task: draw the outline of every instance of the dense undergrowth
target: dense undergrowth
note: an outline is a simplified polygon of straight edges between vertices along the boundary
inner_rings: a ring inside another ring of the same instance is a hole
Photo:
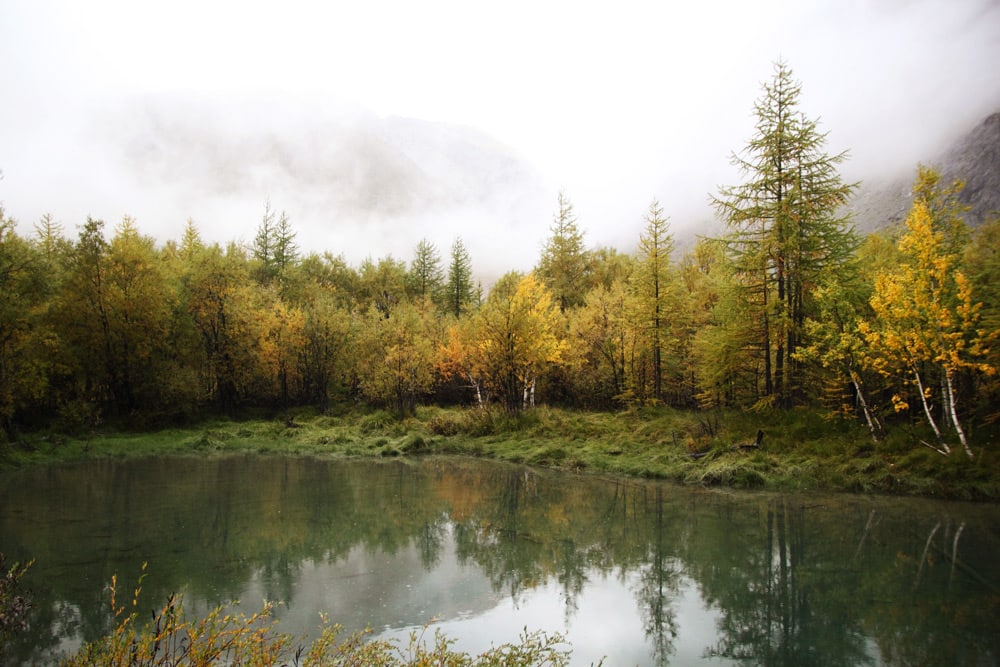
[[[575,471],[666,479],[685,484],[781,490],[819,490],[885,493],[1000,501],[1000,476],[994,431],[977,432],[974,461],[957,454],[945,457],[919,443],[926,436],[916,428],[898,427],[887,439],[874,444],[862,426],[841,420],[831,420],[814,411],[742,412],[697,412],[648,407],[620,413],[584,412],[542,407],[513,416],[502,411],[453,408],[423,407],[403,420],[388,412],[347,408],[323,414],[306,411],[242,420],[215,420],[152,432],[107,431],[72,437],[39,433],[0,449],[0,466],[38,464],[90,458],[243,453],[300,456],[361,456],[466,455]],[[764,435],[759,448],[750,447],[759,429]]]

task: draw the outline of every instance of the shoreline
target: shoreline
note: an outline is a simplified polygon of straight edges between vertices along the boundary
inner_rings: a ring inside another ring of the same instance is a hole
[[[35,434],[0,449],[0,470],[81,460],[240,453],[283,456],[364,457],[467,456],[572,472],[606,474],[628,478],[662,479],[689,486],[788,491],[858,493],[1000,503],[1000,479],[995,452],[981,444],[974,462],[957,454],[947,457],[900,439],[873,444],[857,426],[816,421],[817,415],[798,415],[796,420],[770,419],[770,426],[762,423],[774,415],[723,414],[711,435],[704,432],[704,414],[654,408],[626,413],[580,412],[542,407],[516,417],[473,409],[419,408],[414,416],[400,420],[385,412],[349,412],[336,416],[312,414],[304,410],[293,417],[203,421],[184,426],[147,431],[112,430],[80,436]],[[762,442],[753,443],[754,426],[765,435]]]

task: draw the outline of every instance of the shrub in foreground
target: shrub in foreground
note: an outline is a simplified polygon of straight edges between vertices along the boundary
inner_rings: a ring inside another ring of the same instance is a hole
[[[31,606],[30,599],[23,589],[21,579],[31,566],[32,562],[24,563],[16,562],[8,568],[5,555],[0,552],[0,658],[2,656],[7,637],[24,630],[27,623],[27,615]]]
[[[118,605],[117,577],[112,578],[110,593],[111,608],[116,619],[116,627],[108,636],[89,644],[63,663],[66,667],[145,666],[180,666],[203,667],[218,665],[253,665],[262,667],[284,665],[306,666],[463,667],[520,667],[524,666],[559,667],[569,664],[569,651],[562,649],[563,637],[539,632],[524,632],[518,642],[496,646],[477,656],[453,650],[454,642],[437,630],[431,643],[420,633],[411,633],[407,646],[401,647],[395,641],[369,638],[364,631],[341,638],[341,626],[329,624],[324,617],[319,637],[309,643],[297,643],[292,636],[278,631],[276,621],[272,620],[273,604],[266,601],[261,611],[251,615],[231,613],[221,606],[202,618],[187,619],[178,596],[171,596],[146,625],[140,628],[138,610],[143,574],[132,594],[130,605]]]

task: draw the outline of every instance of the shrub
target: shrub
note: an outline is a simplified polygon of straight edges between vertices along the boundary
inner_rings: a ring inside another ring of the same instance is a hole
[[[7,638],[16,633],[25,630],[27,626],[27,614],[31,606],[30,600],[26,592],[22,590],[21,579],[31,566],[32,562],[25,563],[15,562],[10,568],[6,568],[6,556],[0,552],[0,657],[2,657]]]
[[[94,667],[110,665],[261,665],[321,665],[333,667],[351,665],[383,665],[387,667],[414,667],[430,665],[447,665],[455,667],[513,667],[542,666],[561,667],[569,664],[569,651],[562,648],[562,636],[525,630],[517,642],[493,647],[475,657],[453,649],[454,642],[436,629],[431,643],[424,639],[427,630],[411,633],[408,644],[401,648],[395,641],[369,638],[366,633],[356,633],[340,639],[342,628],[323,617],[320,636],[308,645],[298,644],[291,635],[278,632],[276,621],[270,621],[274,605],[266,602],[261,611],[249,616],[239,613],[228,613],[224,607],[217,608],[202,618],[186,618],[179,596],[171,596],[147,624],[140,629],[138,609],[143,573],[131,597],[131,607],[117,605],[117,577],[111,577],[111,605],[117,624],[110,634],[85,646],[63,663],[68,667]]]

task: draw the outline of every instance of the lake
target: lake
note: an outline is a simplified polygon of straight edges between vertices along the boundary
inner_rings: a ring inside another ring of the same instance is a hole
[[[277,601],[281,631],[304,636],[317,632],[320,611],[350,631],[371,627],[376,634],[404,638],[430,622],[458,641],[457,647],[475,654],[495,643],[516,640],[524,628],[562,633],[573,647],[573,664],[673,665],[997,665],[1000,654],[1000,505],[849,495],[748,493],[686,488],[660,482],[569,474],[476,460],[436,458],[379,461],[242,456],[87,462],[21,470],[0,474],[0,549],[10,560],[37,560],[26,579],[34,600],[30,629],[5,650],[9,664],[45,664],[112,629],[106,587],[115,573],[129,592],[148,561],[140,606],[157,609],[172,592],[183,592],[186,606],[199,613],[236,599],[248,614],[260,609],[263,599]]]

